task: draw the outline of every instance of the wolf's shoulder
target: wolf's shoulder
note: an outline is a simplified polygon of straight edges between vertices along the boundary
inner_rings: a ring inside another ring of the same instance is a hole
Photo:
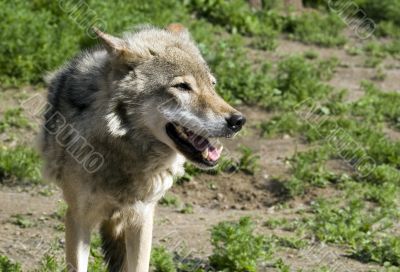
[[[76,56],[59,69],[51,74],[48,79],[48,102],[54,109],[59,111],[65,109],[79,113],[90,107],[90,105],[94,102],[96,93],[100,90],[102,78],[104,78],[107,59],[107,54],[105,50],[100,49],[90,50],[83,51]]]
[[[61,80],[71,79],[71,83],[82,80],[88,79],[99,74],[108,60],[107,54],[106,50],[105,50],[100,47],[95,47],[95,48],[84,50],[80,52],[58,69],[50,73],[45,77],[46,81],[50,87],[55,84]]]

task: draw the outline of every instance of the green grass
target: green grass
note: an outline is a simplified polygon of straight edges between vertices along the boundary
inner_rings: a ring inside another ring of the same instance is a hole
[[[287,248],[298,249],[296,250],[304,248],[307,246],[308,246],[308,241],[303,238],[304,237],[290,236],[279,236],[273,235],[272,238],[272,240],[274,240],[276,246]]]
[[[86,1],[84,5],[77,5],[77,2],[55,2],[47,0],[24,1],[20,0],[12,2],[0,1],[1,30],[0,37],[1,44],[0,49],[0,79],[3,84],[38,83],[45,72],[56,68],[77,53],[81,49],[97,43],[86,34],[92,23],[105,24],[105,28],[110,32],[118,33],[135,24],[151,23],[162,26],[174,21],[187,22],[190,14],[182,3],[178,1],[142,1],[111,3],[106,3],[96,0]],[[73,13],[74,9],[79,11]],[[175,12],[180,9],[179,13]]]
[[[383,66],[378,66],[376,70],[375,74],[372,79],[372,80],[377,81],[384,81],[387,77],[387,75],[385,71],[382,67]]]
[[[185,203],[183,207],[179,210],[180,213],[185,214],[193,214],[193,212],[194,214],[193,205],[189,203]]]
[[[289,272],[291,271],[291,267],[289,265],[285,264],[283,260],[282,259],[278,259],[274,264],[274,267],[280,270],[277,271],[282,272]]]
[[[329,4],[336,10],[346,17],[346,21],[357,19],[366,19],[373,20],[377,27],[374,34],[379,37],[389,37],[396,38],[400,37],[400,31],[399,27],[400,23],[400,6],[398,2],[389,0],[378,1],[372,0],[356,0],[350,5],[345,5],[339,1],[338,3],[334,2],[329,2],[322,0],[304,0],[303,2],[306,6],[310,6],[314,8],[318,8],[320,10],[329,10]],[[356,12],[355,8],[360,9]]]
[[[272,218],[264,222],[263,226],[268,227],[270,229],[276,229],[276,228],[284,226],[288,224],[289,220],[285,218],[275,219],[277,218]]]
[[[317,100],[321,99],[332,91],[331,87],[323,83],[323,80],[330,77],[334,70],[335,62],[325,62],[313,63],[300,56],[295,55],[283,59],[278,65],[276,77],[274,81],[275,83],[275,91],[280,94],[275,97],[280,99],[275,102],[278,102],[277,107],[281,109],[287,107],[293,108],[297,104],[307,99]]]
[[[323,82],[332,77],[338,64],[337,59],[333,58],[321,61],[313,62],[299,55],[287,56],[280,60],[277,65],[275,71],[271,71],[271,64],[265,62],[260,69],[254,71],[250,62],[243,57],[239,50],[228,54],[222,50],[215,54],[221,54],[210,59],[210,63],[215,67],[215,71],[219,76],[219,91],[225,99],[234,103],[257,104],[269,110],[278,109],[289,109],[308,98],[316,100],[324,97],[332,92],[332,88]],[[231,78],[231,74],[236,74],[238,77]]]
[[[13,215],[10,220],[11,223],[20,227],[21,228],[29,228],[35,226],[35,223],[30,219],[26,216],[21,214],[15,214],[17,215]]]
[[[313,12],[306,12],[299,16],[291,16],[285,26],[285,31],[289,33],[289,37],[303,42],[309,44],[314,44],[327,47],[337,46],[341,46],[346,43],[346,39],[342,32],[345,26],[345,24],[339,16],[333,13],[328,13],[324,14],[315,11]]]
[[[340,203],[331,203],[322,200],[315,203],[313,207],[313,212],[315,213],[315,217],[309,223],[312,232],[319,240],[334,243],[346,243],[355,246],[362,236],[371,231],[372,225],[378,220],[364,213],[364,206],[363,202],[356,200],[344,205],[344,207],[340,207]]]
[[[359,4],[360,8],[364,10],[368,17],[373,19],[379,22],[391,22],[400,27],[400,3],[396,1],[384,0],[380,1],[368,0],[356,0],[356,3]]]
[[[400,182],[400,172],[396,169],[398,165],[399,144],[391,142],[382,134],[369,130],[365,131],[365,134],[357,135],[358,128],[352,124],[353,134],[344,134],[347,136],[340,138],[344,141],[331,144],[325,143],[322,147],[316,148],[310,151],[297,153],[289,160],[292,171],[292,175],[284,183],[287,193],[291,196],[302,195],[308,191],[311,187],[325,187],[330,184],[335,184],[341,180],[341,176],[330,171],[326,166],[326,162],[330,159],[341,159],[346,161],[348,168],[355,167],[351,173],[355,179],[361,182],[367,182],[371,184],[393,184],[398,186]],[[368,157],[375,163],[370,165],[357,165],[362,159]],[[353,143],[358,143],[361,147],[347,147],[344,149],[337,149],[345,145]],[[319,138],[329,137],[329,129],[317,135]],[[313,127],[310,131],[316,131]]]
[[[352,110],[354,115],[363,117],[367,121],[373,123],[382,122],[386,122],[395,128],[400,129],[400,94],[396,92],[384,92],[376,87],[376,86],[369,82],[363,82],[362,87],[366,95],[355,103]]]
[[[287,113],[283,113],[274,117],[271,119],[260,124],[260,128],[262,131],[263,136],[273,137],[280,136],[285,134],[293,136],[298,134],[302,130],[304,125],[295,113],[290,112]]]
[[[35,151],[30,148],[23,146],[18,146],[13,148],[0,147],[0,176],[2,179],[14,181],[17,180],[24,183],[39,183],[41,179],[40,172],[40,162],[39,157]]]
[[[213,22],[213,23],[223,25],[229,32],[253,35],[261,35],[268,36],[274,23],[276,24],[279,22],[274,22],[273,19],[278,20],[278,15],[265,12],[265,10],[259,11],[254,11],[245,1],[239,0],[235,0],[228,2],[220,0],[215,1],[207,0],[195,0],[193,1],[188,1],[191,8],[199,15]],[[277,16],[274,19],[273,16]]]
[[[173,259],[171,255],[165,247],[161,246],[160,247],[156,247],[152,249],[151,261],[151,265],[153,268],[155,272],[176,272],[177,270],[176,266]]]
[[[303,134],[308,141],[312,142],[326,138],[331,134],[333,129],[340,127],[357,140],[360,140],[364,144],[371,145],[371,149],[375,149],[372,145],[372,138],[383,145],[397,146],[397,144],[389,141],[380,133],[380,129],[383,124],[388,124],[394,129],[398,129],[400,101],[398,92],[385,92],[379,89],[370,82],[363,82],[361,86],[366,94],[357,101],[350,103],[344,103],[343,98],[343,93],[339,95],[331,95],[329,101],[322,100],[316,104],[310,104],[304,103],[300,105],[310,111],[310,115],[302,115],[301,110],[295,108],[294,111],[282,113],[265,122],[261,123],[260,127],[263,131],[264,135],[273,135],[286,133],[293,135]],[[307,83],[304,82],[305,88],[310,88]],[[296,84],[289,84],[295,88]],[[363,122],[357,122],[357,120],[363,120]],[[368,131],[370,133],[360,133]]]
[[[284,181],[283,185],[286,191],[284,192],[289,196],[294,196],[303,195],[310,190],[310,188],[316,187],[323,188],[329,185],[329,184],[337,181],[340,178],[326,168],[326,163],[330,156],[331,152],[328,147],[320,147],[322,148],[317,148],[310,151],[297,153],[288,161],[292,171],[291,177]]]
[[[313,60],[311,59],[317,59],[319,56],[318,52],[313,50],[309,50],[305,52],[304,51],[303,55],[305,58]]]
[[[254,224],[249,217],[245,217],[236,222],[222,222],[214,226],[211,231],[211,242],[213,246],[213,253],[210,257],[209,262],[204,259],[203,263],[215,270],[220,271],[257,271],[257,268],[261,261],[269,259],[271,254],[272,240],[260,235],[254,234]],[[161,272],[190,271],[204,272],[210,270],[205,270],[198,266],[198,260],[182,259],[176,258],[163,246],[157,246],[152,249],[151,258],[151,266],[154,271]],[[106,272],[102,257],[100,246],[101,242],[99,236],[95,235],[92,239],[90,255],[91,255],[91,261],[89,265],[89,271],[98,272]],[[51,272],[62,271],[65,264],[54,256],[54,249],[44,255],[41,260],[38,269],[28,271],[43,272]],[[12,262],[5,256],[0,255],[0,272],[22,272],[20,264]]]
[[[23,111],[22,108],[14,108],[12,109],[8,109],[8,110],[4,112],[2,119],[0,121],[0,133],[4,133],[5,132],[11,128],[28,128],[32,127],[28,119],[23,115]]]
[[[241,218],[239,222],[222,222],[214,227],[211,232],[211,242],[213,246],[213,253],[210,257],[210,262],[216,270],[231,271],[246,271],[253,272],[257,271],[257,266],[259,262],[268,258],[270,246],[267,242],[266,238],[262,236],[253,233],[254,231],[254,226],[250,219],[245,217],[246,218]]]
[[[399,38],[400,36],[400,30],[397,24],[392,21],[383,21],[378,24],[375,34],[379,37],[384,37]]]
[[[204,18],[213,23],[221,26],[228,31],[232,33],[239,33],[245,35],[258,36],[259,38],[256,42],[256,47],[266,50],[276,48],[276,38],[279,33],[279,29],[283,19],[277,12],[265,9],[260,11],[253,11],[245,1],[241,0],[226,1],[220,0],[215,1],[211,0],[194,0],[192,1],[187,1],[190,8],[200,17]],[[272,2],[268,7],[275,6]]]
[[[189,6],[196,12],[198,16],[203,17],[213,23],[221,25],[229,32],[258,37],[262,36],[262,40],[257,38],[255,43],[256,47],[266,50],[274,49],[276,45],[275,40],[279,33],[287,33],[294,39],[307,43],[330,47],[333,46],[341,46],[346,42],[346,38],[341,34],[345,26],[340,17],[333,13],[307,12],[300,15],[292,14],[289,16],[284,16],[281,8],[276,1],[270,1],[262,10],[256,11],[252,10],[246,2],[241,0],[227,1],[195,0],[190,2]]]
[[[12,262],[7,256],[0,255],[0,271],[3,272],[22,272],[22,270],[20,264]]]
[[[76,54],[79,50],[97,44],[96,40],[91,38],[89,28],[93,23],[104,27],[108,32],[119,33],[136,24],[150,23],[159,26],[164,26],[171,22],[182,22],[188,26],[196,39],[202,43],[204,48],[209,47],[217,37],[221,38],[224,31],[254,37],[252,43],[263,50],[276,48],[277,42],[277,37],[282,31],[287,32],[296,39],[306,42],[328,46],[344,44],[343,38],[340,33],[342,26],[335,15],[315,12],[297,16],[283,16],[277,1],[269,1],[261,11],[253,11],[245,0],[223,1],[200,0],[180,1],[141,1],[114,3],[104,3],[98,0],[85,1],[85,5],[77,6],[71,2],[64,2],[60,4],[47,0],[24,1],[20,0],[10,3],[3,0],[0,4],[0,14],[3,26],[0,35],[1,44],[0,49],[0,78],[3,85],[18,85],[26,83],[42,83],[42,77],[46,72],[54,69]],[[233,59],[234,65],[243,68],[240,60]],[[224,41],[217,52],[228,50],[222,46]],[[201,20],[193,20],[191,14],[195,15]],[[212,67],[218,70],[224,69],[217,67]],[[221,52],[223,57],[228,53]],[[70,12],[77,8],[78,12]],[[10,29],[9,25],[15,26]]]
[[[354,197],[342,206],[340,203],[331,203],[325,200],[320,200],[315,203],[313,207],[313,211],[316,216],[307,222],[308,226],[312,232],[319,240],[331,243],[344,244],[350,246],[353,257],[364,261],[390,265],[394,266],[399,265],[400,249],[400,245],[398,237],[390,235],[388,231],[393,225],[393,219],[398,219],[399,215],[397,211],[385,207],[367,208],[364,202],[359,198]]]
[[[248,104],[254,104],[258,103],[266,105],[273,94],[273,89],[270,78],[266,75],[270,68],[270,64],[268,62],[264,62],[259,69],[255,71],[250,60],[246,58],[244,53],[240,46],[237,46],[237,41],[233,38],[221,42],[211,47],[206,52],[206,58],[211,66],[218,79],[218,84],[217,89],[223,98],[235,104],[245,103]]]
[[[245,173],[250,175],[254,175],[260,168],[259,159],[260,161],[260,156],[256,154],[255,155],[253,150],[247,147],[243,146],[241,146],[240,150],[242,154],[241,158],[240,156],[239,164],[238,168]]]
[[[364,262],[375,262],[382,265],[400,266],[400,236],[389,236],[376,241],[374,240],[369,240],[359,245],[356,250],[352,256]]]
[[[55,257],[49,254],[46,254],[42,259],[40,263],[39,269],[36,269],[35,272],[44,272],[61,271],[65,268],[64,267],[60,262],[59,263]]]
[[[167,193],[159,202],[160,205],[167,206],[178,207],[180,203],[179,198],[176,196],[170,193]]]
[[[398,59],[400,56],[400,42],[396,39],[383,43],[377,40],[373,40],[365,44],[362,48],[362,50],[367,57],[364,62],[364,66],[368,68],[375,68],[382,64],[384,60],[390,57]]]

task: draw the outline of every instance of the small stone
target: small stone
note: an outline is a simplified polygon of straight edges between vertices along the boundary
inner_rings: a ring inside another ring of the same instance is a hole
[[[270,213],[271,214],[275,212],[275,206],[273,206],[267,209],[267,213]]]

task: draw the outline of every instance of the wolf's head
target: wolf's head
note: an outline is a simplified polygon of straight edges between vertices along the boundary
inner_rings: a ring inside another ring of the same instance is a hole
[[[178,24],[172,24],[164,30],[146,27],[134,33],[127,34],[122,38],[113,37],[98,30],[94,30],[105,45],[111,60],[114,93],[112,97],[109,112],[106,117],[110,131],[116,136],[126,135],[131,130],[148,130],[149,137],[153,137],[181,154],[200,167],[206,168],[216,166],[223,147],[211,139],[221,137],[231,137],[241,129],[246,120],[243,115],[224,101],[215,91],[216,81],[205,61],[185,28]]]

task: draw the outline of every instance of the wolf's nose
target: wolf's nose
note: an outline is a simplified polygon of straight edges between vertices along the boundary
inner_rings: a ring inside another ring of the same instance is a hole
[[[235,132],[238,132],[242,127],[245,123],[246,122],[246,118],[243,115],[239,114],[233,114],[228,118],[226,119],[228,124],[228,128]]]

